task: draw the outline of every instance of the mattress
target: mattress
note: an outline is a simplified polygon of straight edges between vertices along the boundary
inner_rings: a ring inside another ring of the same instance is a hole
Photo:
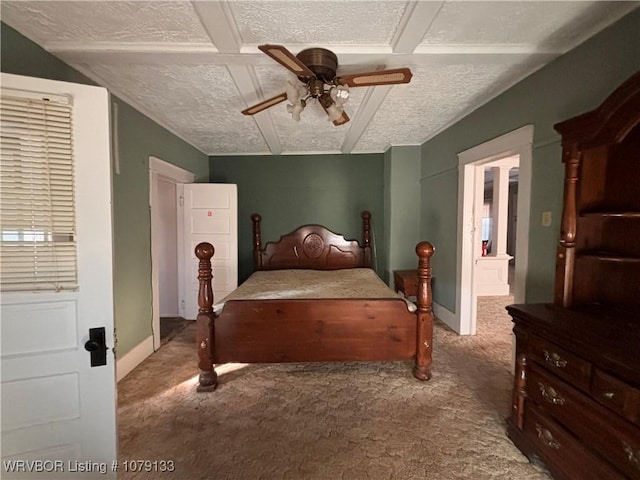
[[[254,272],[250,277],[235,290],[220,301],[214,304],[214,312],[219,314],[226,302],[232,300],[300,299],[331,299],[352,298],[363,299],[400,298],[405,301],[410,312],[416,312],[416,305],[392,290],[382,281],[372,269],[366,268],[356,268],[354,269],[328,270],[324,271],[303,269],[291,269]]]

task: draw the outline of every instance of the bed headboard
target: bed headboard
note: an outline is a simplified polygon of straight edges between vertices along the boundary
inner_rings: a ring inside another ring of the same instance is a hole
[[[254,270],[274,270],[299,268],[321,270],[331,270],[351,268],[370,268],[372,264],[370,225],[371,214],[367,211],[361,213],[362,221],[362,246],[355,240],[346,240],[343,235],[337,234],[320,225],[304,225],[294,231],[282,236],[277,242],[269,242],[262,248],[260,225],[261,217],[257,214],[252,214],[253,228]]]

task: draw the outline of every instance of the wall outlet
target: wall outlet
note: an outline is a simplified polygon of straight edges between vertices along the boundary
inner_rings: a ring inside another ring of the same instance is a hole
[[[545,211],[543,212],[542,213],[542,225],[543,227],[547,227],[551,226],[552,220],[552,212],[550,211]]]

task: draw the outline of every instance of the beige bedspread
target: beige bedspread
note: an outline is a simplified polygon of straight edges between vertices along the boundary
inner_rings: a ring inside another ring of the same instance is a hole
[[[321,271],[317,270],[297,269],[262,271],[254,272],[245,282],[219,302],[214,305],[214,312],[219,313],[222,309],[225,302],[231,300],[289,299],[372,298],[405,298],[389,288],[376,274],[373,270],[366,268]],[[405,299],[409,311],[416,312],[415,304]]]

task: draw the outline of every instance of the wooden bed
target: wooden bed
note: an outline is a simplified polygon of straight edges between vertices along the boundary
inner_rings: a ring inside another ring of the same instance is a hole
[[[198,366],[200,370],[198,391],[213,391],[218,384],[214,365],[233,362],[248,363],[414,360],[413,375],[420,380],[428,380],[431,374],[433,324],[430,258],[435,250],[429,242],[420,242],[416,247],[418,271],[418,292],[415,313],[410,312],[406,301],[389,289],[390,298],[341,298],[225,300],[223,307],[214,309],[211,260],[215,249],[210,243],[201,243],[194,249],[199,262],[199,283],[197,329]],[[252,215],[253,227],[254,269],[258,271],[294,269],[328,270],[371,268],[370,212],[362,212],[362,247],[357,241],[349,240],[318,225],[305,225],[262,248],[260,228],[261,216]]]

